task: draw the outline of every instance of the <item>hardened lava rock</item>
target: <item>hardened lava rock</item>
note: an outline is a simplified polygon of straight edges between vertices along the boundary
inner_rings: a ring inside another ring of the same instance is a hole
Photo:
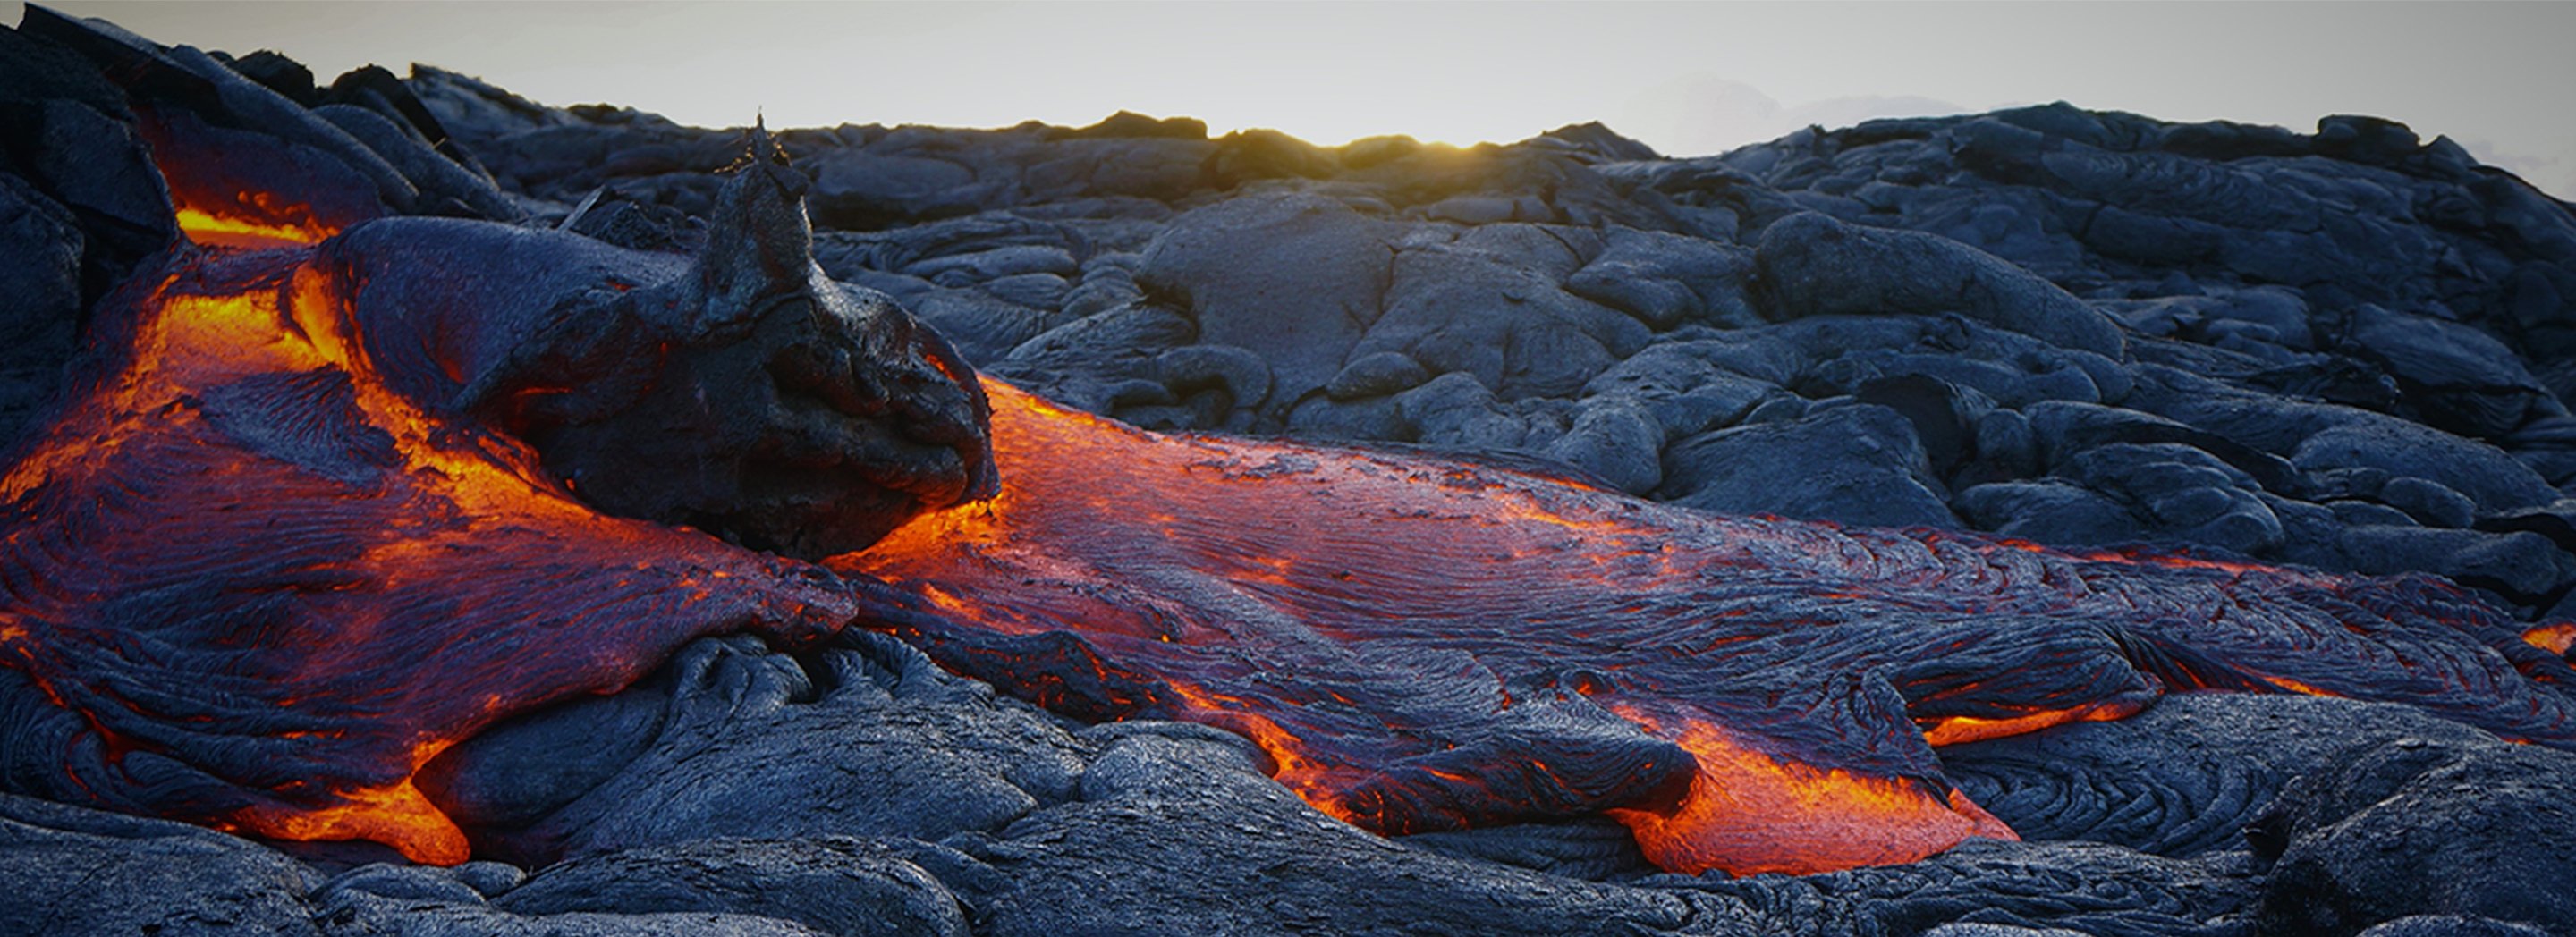
[[[485,414],[530,444],[581,499],[613,514],[696,526],[752,548],[812,559],[862,548],[918,512],[991,496],[997,487],[988,434],[989,408],[970,368],[942,338],[878,293],[834,283],[813,266],[802,198],[807,184],[765,133],[754,130],[749,153],[721,193],[706,246],[693,266],[675,275],[649,255],[563,245],[541,267],[516,254],[528,238],[432,222],[383,222],[385,230],[353,230],[343,249],[365,266],[358,309],[413,326],[411,337],[432,348],[455,340],[438,332],[461,326],[483,332],[484,365],[453,391],[458,408]],[[460,274],[492,289],[490,308],[513,310],[530,321],[529,334],[493,335],[492,324],[410,321]],[[494,265],[543,277],[566,262],[593,275],[569,310],[505,300],[511,281],[474,272]]]

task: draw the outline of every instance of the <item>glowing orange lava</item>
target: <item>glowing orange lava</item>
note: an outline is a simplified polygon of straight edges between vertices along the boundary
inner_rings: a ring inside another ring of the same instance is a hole
[[[2524,632],[2522,638],[2526,643],[2554,654],[2566,656],[2572,647],[2576,647],[2576,624],[2560,622],[2536,627]]]
[[[1328,813],[1390,834],[1603,811],[1631,825],[1649,856],[1666,869],[1809,872],[1922,858],[1968,837],[2012,834],[1943,781],[1931,748],[2134,714],[2170,688],[2403,698],[2493,721],[2529,701],[2523,732],[2568,733],[2567,708],[2487,652],[2418,650],[2471,635],[2495,649],[2494,616],[2462,593],[2420,579],[2374,582],[2250,564],[2126,551],[2073,554],[1967,534],[1849,530],[1770,518],[1721,518],[1654,505],[1559,479],[1406,455],[1139,431],[988,381],[1002,496],[919,517],[869,550],[832,559],[835,569],[882,578],[921,597],[923,615],[886,625],[947,665],[1082,718],[1164,717],[1217,724],[1253,739],[1283,783]],[[2491,686],[2518,701],[2494,710],[2460,696],[2459,686]]]
[[[1990,718],[1960,716],[1941,719],[1924,729],[1926,743],[1937,747],[2002,738],[2081,721],[2110,721],[2133,715],[2144,707],[2135,701],[2119,700],[2093,703],[2062,709],[2040,710],[2020,715]]]
[[[839,586],[693,532],[603,516],[571,499],[524,446],[387,389],[355,332],[339,284],[309,246],[191,255],[101,313],[100,332],[120,339],[0,481],[0,569],[0,664],[22,672],[53,702],[81,716],[96,745],[74,746],[66,771],[71,789],[178,817],[283,839],[372,839],[423,862],[455,863],[468,857],[463,833],[410,783],[422,763],[490,722],[572,694],[613,690],[647,673],[680,644],[698,635],[749,628],[795,643],[840,626],[856,607]],[[201,771],[179,786],[133,770],[133,754],[183,759]]]
[[[236,217],[215,215],[195,208],[180,208],[175,215],[179,228],[193,243],[211,247],[250,249],[266,249],[318,243],[334,233],[315,226],[264,223]]]
[[[471,859],[471,850],[463,831],[438,808],[407,778],[395,783],[338,791],[337,803],[316,809],[252,807],[221,826],[244,829],[279,839],[306,841],[368,840],[388,844],[414,862],[452,866]],[[415,745],[412,770],[416,771],[451,743],[440,741]]]
[[[1661,720],[1624,707],[1622,713],[1677,741],[1696,758],[1699,768],[1681,802],[1661,809],[1612,809],[1607,813],[1632,829],[1645,856],[1664,869],[1692,874],[1719,868],[1738,875],[1767,873],[1803,874],[1914,861],[1947,849],[1970,836],[2017,841],[2010,828],[1954,790],[1939,795],[1917,782],[1857,775],[1841,769],[1820,770],[1751,749],[1741,737],[1705,719]]]

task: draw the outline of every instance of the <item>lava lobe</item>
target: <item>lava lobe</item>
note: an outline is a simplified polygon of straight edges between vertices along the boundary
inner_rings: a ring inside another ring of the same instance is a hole
[[[1142,432],[991,383],[1002,495],[919,517],[869,550],[832,559],[834,569],[879,578],[916,597],[910,613],[873,609],[876,622],[952,667],[1053,709],[1087,718],[1166,717],[1232,728],[1269,752],[1275,777],[1324,810],[1380,832],[1405,833],[1606,812],[1632,828],[1649,858],[1668,869],[1806,872],[1913,860],[1974,836],[2012,836],[1944,779],[1933,747],[2128,715],[2175,691],[2295,692],[2402,701],[2518,739],[2576,746],[2564,663],[2465,591],[2429,576],[2379,580],[2149,554],[2071,554],[1995,537],[1714,515],[1650,503],[1562,478],[1420,455]]]
[[[750,629],[790,646],[841,627],[860,605],[830,572],[673,525],[688,521],[764,548],[817,555],[863,545],[913,511],[988,493],[993,481],[981,391],[939,339],[880,296],[845,290],[811,270],[800,207],[775,162],[745,167],[728,186],[717,249],[691,260],[614,249],[575,235],[455,219],[385,218],[334,231],[297,211],[248,218],[194,211],[178,216],[190,239],[103,302],[80,373],[53,421],[24,440],[0,482],[0,680],[45,704],[5,721],[10,766],[45,794],[294,839],[374,838],[421,860],[463,861],[465,837],[409,780],[431,757],[492,721],[578,693],[614,691],[696,636]]]

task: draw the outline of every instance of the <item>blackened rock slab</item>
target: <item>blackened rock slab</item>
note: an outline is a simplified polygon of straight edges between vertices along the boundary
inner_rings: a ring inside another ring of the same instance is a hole
[[[1753,269],[1752,256],[1742,249],[1704,239],[1669,233],[1613,228],[1600,255],[1565,280],[1568,292],[1617,308],[1662,331],[1695,320],[1730,326],[1750,325],[1761,321],[1743,294],[1742,283]]]
[[[1566,434],[1547,446],[1546,455],[1601,478],[1621,490],[1642,496],[1655,490],[1663,481],[1663,468],[1657,455],[1662,446],[1664,429],[1654,418],[1650,405],[1631,395],[1589,397],[1579,405]]]
[[[2452,915],[2419,915],[2394,920],[2374,926],[2363,932],[2363,937],[2545,937],[2549,932],[2537,927],[2474,916]]]
[[[2524,604],[2543,605],[2576,576],[2576,558],[2532,531],[2493,533],[2362,522],[2344,528],[2335,545],[2341,553],[2339,565],[2365,573],[2389,573],[2405,570],[2431,570],[2461,583],[2495,591]]]
[[[2119,328],[2110,319],[2048,281],[1990,255],[1935,235],[1852,226],[1822,214],[1803,214],[1784,219],[1765,230],[1756,255],[1775,317],[1792,318],[1811,315],[1954,312],[2066,348],[2095,352],[2116,360],[2122,357],[2123,340]]]
[[[62,369],[71,356],[77,324],[83,313],[81,286],[81,236],[70,213],[16,176],[0,172],[0,448],[15,440],[24,425],[59,393]]]
[[[1067,799],[1089,749],[1023,703],[996,699],[988,687],[942,672],[915,651],[878,634],[848,634],[802,663],[744,638],[701,641],[681,651],[666,670],[617,698],[539,711],[463,744],[424,770],[421,784],[488,853],[530,862],[684,843],[703,838],[901,837],[933,841],[962,832],[998,829],[1042,805]]]
[[[2203,693],[2170,695],[2143,713],[2117,721],[2077,723],[2023,736],[1946,747],[1939,752],[1946,770],[1981,803],[2029,840],[2087,840],[2179,857],[2244,848],[2243,827],[2257,819],[2292,778],[2338,767],[2342,755],[2356,745],[2382,744],[2406,737],[2472,742],[2492,737],[2408,707],[2317,697]]]
[[[1571,396],[1596,374],[1645,345],[1651,334],[1647,326],[1634,318],[1566,291],[1544,264],[1548,254],[1562,259],[1567,267],[1578,261],[1561,242],[1527,225],[1491,225],[1461,233],[1420,229],[1394,253],[1382,316],[1367,324],[1367,333],[1350,352],[1357,357],[1384,351],[1401,351],[1435,373],[1468,373],[1504,400]],[[1534,250],[1528,239],[1511,235],[1533,235],[1544,242]]]
[[[1814,937],[1911,935],[1938,925],[1957,923],[2046,931],[2061,929],[2101,937],[2160,935],[2230,935],[2242,933],[2235,921],[2255,901],[2257,883],[2240,856],[2187,860],[2168,859],[2118,847],[2088,843],[2008,843],[1979,840],[1918,863],[1806,876],[1765,875],[1733,880],[1657,878],[1641,884],[1718,896],[1754,911],[1764,932]]]
[[[1251,195],[1182,215],[1147,251],[1137,279],[1151,297],[1167,297],[1193,315],[1202,341],[1248,348],[1270,360],[1276,384],[1270,400],[1287,404],[1330,381],[1361,334],[1379,318],[1391,272],[1390,236],[1383,225],[1338,202],[1310,195]]]
[[[2426,426],[2374,414],[2358,414],[2339,425],[2321,430],[2299,441],[2289,457],[2301,470],[2312,473],[2352,468],[2377,469],[2393,477],[2413,476],[2438,482],[2472,499],[2482,514],[2540,506],[2557,500],[2559,494],[2532,469],[2489,444],[2450,435]]]
[[[1794,422],[1746,425],[1676,443],[1666,455],[1662,492],[1679,504],[1720,513],[1761,512],[1805,519],[1867,525],[1952,527],[1958,523],[1936,490],[1912,424],[1888,408],[1872,405],[1835,408]]]
[[[2416,411],[2431,425],[2466,436],[2495,439],[2511,432],[2532,416],[2564,416],[2565,410],[2506,344],[2468,325],[2366,305],[2355,310],[2347,338],[2394,377]]]
[[[513,915],[478,906],[442,906],[348,891],[323,908],[319,924],[325,937],[373,937],[388,933],[422,937],[831,937],[822,932],[788,921],[757,916],[684,912],[626,915],[581,912],[537,917]]]
[[[989,495],[995,482],[981,425],[985,406],[968,366],[944,340],[882,295],[829,281],[815,268],[800,193],[804,184],[765,135],[754,135],[758,156],[725,185],[707,248],[691,263],[661,255],[615,249],[574,235],[447,220],[395,219],[358,226],[324,249],[350,276],[359,331],[395,388],[444,409],[482,417],[531,443],[585,501],[617,515],[698,526],[754,548],[813,558],[859,548],[917,509]]]
[[[1014,380],[1026,380],[1090,412],[1107,412],[1138,401],[1159,387],[1161,396],[1169,396],[1158,364],[1161,353],[1191,346],[1198,329],[1182,312],[1152,305],[1124,304],[1054,328],[1024,342],[987,370]]]
[[[369,218],[420,208],[420,190],[361,141],[283,96],[243,76],[192,46],[164,47],[101,20],[71,18],[41,7],[30,7],[20,29],[75,50],[120,83],[134,101],[145,137],[162,150],[174,145],[193,151],[186,160],[156,158],[179,206],[262,219],[274,209],[258,202],[271,193],[319,193],[312,176],[331,177],[330,199],[310,198],[299,209],[303,218],[336,228]]]
[[[2135,514],[2120,503],[2088,488],[2058,480],[1989,483],[1960,490],[1950,506],[1979,530],[2055,546],[2072,546],[2131,542],[2145,539],[2144,528]]]
[[[0,126],[14,143],[3,163],[49,199],[69,209],[85,232],[84,242],[75,246],[84,254],[83,305],[95,300],[128,274],[139,260],[166,245],[175,234],[168,191],[138,133],[122,92],[75,52],[49,40],[23,32],[0,29]]]
[[[2265,879],[2259,923],[2269,929],[2336,935],[2354,934],[2380,923],[2414,915],[2461,914],[2529,924],[2557,934],[2576,929],[2576,897],[2565,888],[2576,867],[2576,754],[2484,739],[2409,737],[2354,746],[2334,765],[2293,783],[2253,832],[2258,855],[2277,858]]]
[[[341,874],[307,897],[314,925],[324,937],[378,937],[393,933],[409,937],[824,937],[828,933],[785,918],[712,911],[654,911],[631,913],[575,911],[546,914],[519,914],[494,907],[486,897],[504,895],[525,877],[512,868],[505,876],[480,874],[496,863],[476,863],[450,870],[416,866],[370,865]]]
[[[248,935],[309,935],[317,932],[301,897],[319,882],[309,869],[277,852],[231,836],[180,823],[106,813],[0,793],[0,887],[8,896],[0,902],[0,933],[66,936],[217,932]]]
[[[415,205],[415,213],[470,216],[502,220],[518,220],[525,214],[498,191],[490,180],[458,164],[415,135],[417,131],[394,122],[372,110],[348,104],[332,104],[313,109],[313,114],[352,136],[390,164],[421,193],[421,202]]]
[[[549,867],[492,902],[499,910],[533,916],[576,912],[630,914],[689,912],[739,914],[793,921],[837,937],[963,937],[968,932],[964,915],[946,888],[897,850],[847,838],[809,838],[791,841],[704,840],[676,846],[632,850],[576,860]]]

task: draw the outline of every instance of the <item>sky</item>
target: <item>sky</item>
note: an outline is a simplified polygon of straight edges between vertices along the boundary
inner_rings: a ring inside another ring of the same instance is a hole
[[[2319,116],[2357,112],[2403,120],[2428,139],[2441,133],[2563,198],[2576,198],[2576,110],[2559,99],[2576,87],[2576,3],[1949,3],[1292,2],[790,3],[85,1],[55,5],[75,15],[104,17],[157,41],[241,53],[270,47],[306,63],[324,79],[357,65],[423,62],[478,76],[548,104],[615,102],[702,126],[740,126],[760,111],[773,127],[857,123],[1004,126],[1031,119],[1082,126],[1118,110],[1205,119],[1215,132],[1269,126],[1324,145],[1393,132],[1450,143],[1519,140],[1564,124],[1598,120],[1669,155],[1710,154],[1816,123],[1842,126],[1872,117],[1953,113],[2056,100],[2174,120],[2228,119],[2312,131]]]

